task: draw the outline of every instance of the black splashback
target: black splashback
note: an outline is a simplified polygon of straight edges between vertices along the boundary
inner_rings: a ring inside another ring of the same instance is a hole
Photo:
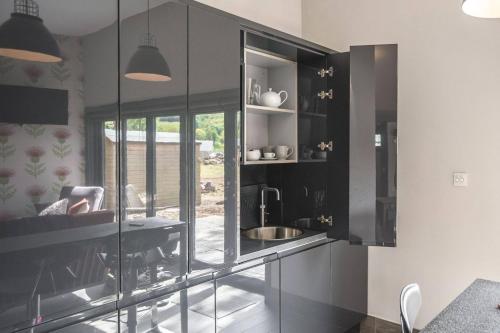
[[[247,229],[259,226],[259,214],[260,198],[259,194],[262,187],[267,186],[264,184],[255,184],[253,185],[241,186],[240,191],[240,229]]]
[[[242,229],[258,225],[260,198],[260,189],[265,186],[278,188],[281,192],[281,201],[274,200],[274,196],[270,196],[266,203],[267,207],[266,211],[270,213],[268,217],[270,224],[278,224],[293,225],[295,220],[307,218],[315,220],[318,216],[328,214],[327,199],[328,194],[326,180],[319,176],[327,174],[327,163],[300,163],[296,164],[257,166],[241,166],[241,187],[240,191],[241,209],[241,218],[240,223]],[[314,227],[321,227],[315,223]]]
[[[291,224],[298,219],[305,218],[314,218],[323,214],[327,214],[327,185],[323,178],[318,176],[326,174],[326,163],[301,163],[279,166],[269,166],[268,174],[270,179],[268,182],[281,189],[282,193],[283,213],[283,224]]]

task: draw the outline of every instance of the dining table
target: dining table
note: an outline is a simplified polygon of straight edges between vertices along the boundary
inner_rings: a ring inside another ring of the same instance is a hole
[[[500,333],[500,311],[499,307],[500,301],[500,282],[498,282],[482,279],[477,279],[459,295],[419,333]]]

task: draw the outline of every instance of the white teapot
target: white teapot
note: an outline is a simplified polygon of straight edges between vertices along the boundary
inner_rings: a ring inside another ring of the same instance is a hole
[[[263,106],[272,107],[279,107],[287,100],[288,96],[287,92],[285,91],[276,92],[272,91],[272,87],[268,89],[270,90],[260,95],[260,97],[258,100],[259,104]],[[281,98],[281,94],[284,94],[285,96],[283,100]]]

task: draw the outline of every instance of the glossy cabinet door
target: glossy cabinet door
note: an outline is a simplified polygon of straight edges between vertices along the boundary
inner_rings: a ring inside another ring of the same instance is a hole
[[[118,311],[82,322],[75,324],[56,330],[48,332],[65,333],[119,333],[119,322]]]
[[[327,244],[311,249],[280,259],[281,271],[281,328],[283,332],[339,332],[339,328],[336,324],[332,317],[331,306],[331,298],[330,294],[331,288],[330,244]]]
[[[280,259],[281,265],[281,325],[282,332],[347,332],[358,327],[367,312],[367,247],[363,246],[351,245],[346,241],[336,241]]]
[[[261,332],[276,333],[280,332],[279,312],[280,304],[280,297],[279,293],[280,283],[280,267],[278,260],[244,269],[226,276],[216,279],[216,304],[217,332],[233,333],[252,332]]]
[[[330,290],[332,309],[332,314],[337,326],[347,330],[358,327],[361,322],[367,315],[368,291],[368,246],[352,245],[347,241],[336,241],[331,243],[331,290]]]
[[[197,274],[203,271],[222,267],[233,262],[237,255],[238,215],[237,206],[239,185],[237,181],[238,167],[238,140],[240,105],[240,28],[238,22],[195,7],[189,7],[189,106],[188,110],[189,154],[190,213],[189,244],[190,272]]]
[[[213,280],[158,298],[122,309],[120,312],[120,332],[125,333],[167,332],[178,333],[207,333],[215,331],[215,306],[214,285]]]
[[[116,146],[118,110],[118,5],[117,0],[104,0],[99,2],[99,12],[82,2],[64,2],[28,1],[28,8],[23,7],[25,2],[2,1],[0,5],[0,25],[8,20],[11,12],[31,15],[26,20],[39,20],[35,16],[39,15],[50,34],[40,47],[58,50],[53,62],[47,62],[36,54],[20,59],[23,54],[12,53],[8,56],[0,56],[0,174],[0,331],[11,331],[45,323],[107,303],[113,303],[117,298],[118,277],[108,259],[118,250],[118,231]],[[27,32],[9,38],[28,42],[33,36]]]
[[[52,322],[46,323],[19,332],[21,333],[47,333],[51,332],[64,333],[119,333],[119,320],[118,311],[113,311],[104,315],[95,316],[86,320],[81,320],[80,314]]]
[[[124,304],[139,301],[154,291],[181,281],[187,272],[188,175],[186,171],[187,159],[187,5],[176,1],[121,0],[120,5],[120,90],[121,131],[119,139],[121,151],[121,251],[119,259],[116,255],[108,258],[120,272]],[[162,75],[165,66],[169,69],[168,77]],[[144,47],[154,54],[142,54]],[[167,64],[162,66],[160,58]]]
[[[330,176],[328,180],[330,185],[337,184],[339,191],[329,192],[329,205],[333,208],[334,220],[337,225],[339,238],[348,239],[353,243],[368,245],[396,246],[397,154],[397,45],[371,45],[352,47],[349,53],[329,55],[329,62],[337,73],[328,81],[336,96],[330,102],[330,106],[335,115],[328,127],[336,137],[335,141],[340,149],[333,152],[329,161]],[[349,198],[342,195],[348,187]]]

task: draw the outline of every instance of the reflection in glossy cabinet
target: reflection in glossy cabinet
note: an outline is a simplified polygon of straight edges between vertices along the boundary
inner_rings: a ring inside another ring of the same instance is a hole
[[[149,301],[128,307],[120,311],[120,332],[127,333],[165,332],[180,333],[200,333],[213,332],[215,328],[215,304],[214,287],[213,280]]]
[[[119,320],[118,311],[114,311],[104,315],[96,316],[86,320],[81,320],[80,316],[82,313],[72,316],[72,319],[66,318],[53,322],[45,323],[41,325],[21,331],[19,333],[47,333],[51,332],[62,333],[119,333]]]
[[[0,56],[0,93],[2,104],[0,129],[0,331],[10,331],[42,323],[91,308],[97,305],[115,300],[117,293],[117,274],[109,274],[114,268],[107,259],[118,249],[118,229],[116,204],[116,146],[108,139],[116,137],[118,57],[117,0],[102,0],[100,4],[98,21],[94,11],[86,11],[84,3],[39,1],[39,13],[59,50],[58,61],[53,63],[41,62],[35,59],[23,60]],[[0,25],[7,20],[14,7],[14,1],[7,0],[0,3]],[[106,104],[107,114],[97,112],[97,108]],[[26,38],[26,35],[15,35],[13,39]],[[17,6],[15,11],[23,13],[23,7]]]
[[[239,170],[237,162],[237,142],[239,123],[240,97],[240,27],[236,21],[195,7],[189,7],[189,102],[188,115],[189,151],[190,214],[189,247],[190,271],[212,270],[233,262],[237,254],[237,201],[238,195],[237,174]],[[206,144],[208,139],[213,145],[212,157],[197,155],[198,149]]]
[[[248,332],[262,332],[275,333],[280,332],[279,313],[279,306],[280,302],[279,295],[279,262],[275,261],[240,271],[216,280],[216,304],[217,332],[233,333]]]
[[[118,325],[119,327],[118,313],[116,310],[115,312],[92,319],[56,330],[51,332],[62,333],[115,333],[119,332]],[[34,331],[36,333],[39,331]]]
[[[187,155],[186,115],[187,111],[187,5],[173,1],[156,1],[149,6],[148,0],[121,0],[120,5],[120,49],[121,153],[121,193],[122,197],[121,256],[108,258],[121,269],[121,284],[125,303],[136,301],[143,295],[156,288],[178,282],[187,271]],[[160,77],[140,74],[141,70],[149,73],[158,69],[146,67],[153,62],[140,52],[145,46],[168,64],[170,80],[165,81]]]

